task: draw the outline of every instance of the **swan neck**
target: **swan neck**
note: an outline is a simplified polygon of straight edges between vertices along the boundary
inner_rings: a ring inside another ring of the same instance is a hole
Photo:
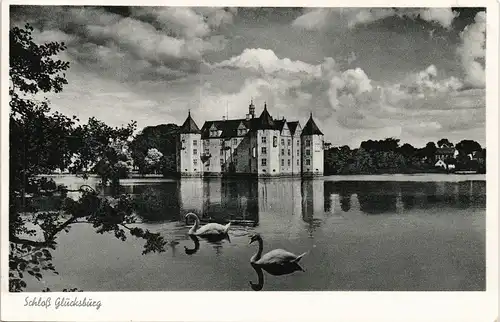
[[[258,239],[258,243],[259,247],[258,246],[258,251],[255,257],[255,261],[259,260],[261,257],[263,250],[263,241],[262,239]]]
[[[200,222],[199,218],[198,217],[196,214],[190,214],[190,216],[194,218],[195,222],[193,227],[193,231],[195,231],[199,228]]]

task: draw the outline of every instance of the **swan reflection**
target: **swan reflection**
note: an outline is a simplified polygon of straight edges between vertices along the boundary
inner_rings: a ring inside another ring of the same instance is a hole
[[[258,291],[262,290],[264,283],[264,277],[262,269],[258,266],[251,263],[252,268],[255,270],[258,276],[258,283],[256,284],[251,281],[249,281],[249,283],[251,287],[254,291]]]
[[[194,254],[199,250],[200,246],[200,241],[198,237],[200,237],[204,240],[205,240],[210,244],[214,245],[215,251],[216,249],[216,253],[218,256],[221,252],[222,245],[222,241],[226,240],[229,242],[231,242],[229,235],[206,235],[200,236],[188,234],[190,235],[188,235],[194,243],[194,248],[189,248],[185,246],[184,248],[186,254],[190,255]]]
[[[186,254],[190,255],[194,254],[199,250],[200,246],[199,239],[194,235],[189,235],[189,236],[194,242],[194,248],[190,249],[188,247],[184,246],[185,252]]]

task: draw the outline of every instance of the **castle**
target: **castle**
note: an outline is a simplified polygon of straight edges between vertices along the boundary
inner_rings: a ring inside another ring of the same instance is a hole
[[[298,121],[288,122],[284,118],[280,120],[274,120],[269,113],[266,103],[260,116],[255,118],[255,107],[252,101],[245,118],[239,119],[226,119],[211,121],[206,121],[200,131],[190,112],[178,133],[176,152],[177,172],[184,177],[218,176],[233,175],[249,175],[261,177],[272,176],[323,176],[324,148],[323,134],[313,120],[312,114],[303,128]]]

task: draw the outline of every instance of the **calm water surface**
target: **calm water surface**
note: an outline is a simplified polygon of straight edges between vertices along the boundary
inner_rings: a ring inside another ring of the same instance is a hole
[[[309,252],[300,262],[306,272],[296,272],[290,275],[274,276],[264,273],[262,291],[353,290],[409,291],[416,290],[485,290],[485,235],[486,181],[473,179],[438,181],[432,177],[395,176],[360,180],[354,178],[330,177],[312,180],[289,179],[252,180],[201,179],[183,179],[179,181],[158,181],[138,180],[124,181],[124,189],[144,202],[138,214],[144,222],[143,227],[163,234],[170,243],[165,253],[141,255],[143,242],[131,237],[124,243],[109,235],[97,235],[88,225],[75,225],[69,234],[60,235],[58,248],[54,253],[54,264],[61,275],[55,276],[46,275],[45,285],[28,283],[32,291],[48,287],[54,290],[75,287],[88,291],[225,291],[253,291],[248,282],[258,283],[258,275],[250,264],[250,258],[257,250],[257,244],[249,245],[249,234],[259,231],[264,241],[264,252],[280,247],[297,254]],[[214,244],[200,239],[198,248],[187,235],[190,225],[185,225],[184,214],[191,211],[199,214],[203,221],[226,223],[231,220],[230,238]],[[58,178],[59,182],[75,186],[82,183],[73,178]]]

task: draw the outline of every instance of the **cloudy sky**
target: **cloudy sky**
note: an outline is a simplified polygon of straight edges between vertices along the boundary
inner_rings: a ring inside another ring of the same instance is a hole
[[[385,9],[345,8],[232,8],[132,7],[11,7],[11,25],[21,25],[29,21],[35,28],[35,41],[64,41],[69,49],[60,56],[72,64],[67,76],[69,83],[61,94],[49,96],[53,108],[67,114],[79,116],[83,122],[93,115],[111,125],[121,125],[135,119],[140,127],[165,123],[183,123],[189,108],[200,128],[205,120],[219,119],[227,112],[230,118],[243,118],[252,97],[259,115],[265,101],[272,116],[305,122],[311,111],[327,139],[335,145],[347,144],[356,148],[362,140],[394,137],[418,146],[445,137],[456,143],[465,138],[485,144],[485,44],[486,14],[482,9],[418,8]]]

